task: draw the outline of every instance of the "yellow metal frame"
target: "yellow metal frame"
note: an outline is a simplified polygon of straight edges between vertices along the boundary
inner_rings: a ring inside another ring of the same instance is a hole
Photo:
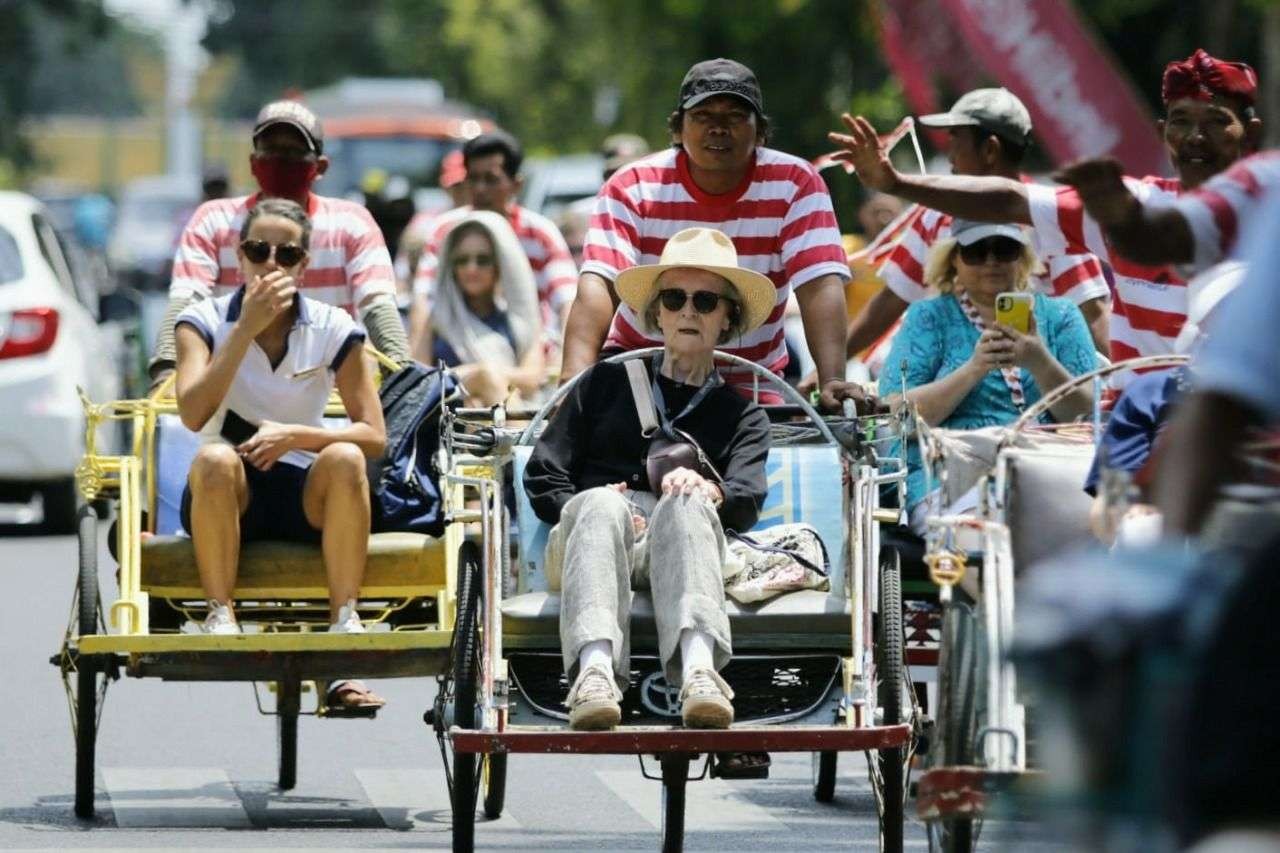
[[[156,461],[156,427],[160,416],[178,413],[172,374],[145,398],[94,404],[81,389],[80,395],[85,414],[85,453],[75,473],[78,490],[87,502],[112,497],[118,502],[117,549],[119,568],[119,597],[107,608],[108,624],[119,633],[81,637],[78,644],[82,653],[129,653],[175,651],[363,651],[446,647],[450,644],[456,598],[456,554],[463,537],[458,525],[447,526],[442,541],[445,552],[444,586],[435,591],[439,628],[356,635],[315,632],[267,632],[219,637],[194,634],[149,635],[149,593],[141,588],[141,544],[144,532],[141,520],[145,506],[148,517],[147,533],[155,533],[157,497]],[[125,456],[99,453],[96,439],[100,426],[106,421],[129,421],[132,425],[132,442]],[[399,365],[368,345],[364,351],[389,373]],[[326,415],[336,417],[346,415],[340,397],[334,392],[326,408]],[[413,590],[405,589],[406,597],[412,597]],[[381,383],[381,370],[374,381]]]

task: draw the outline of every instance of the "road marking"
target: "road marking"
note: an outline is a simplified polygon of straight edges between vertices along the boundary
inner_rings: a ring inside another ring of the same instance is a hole
[[[123,828],[249,828],[251,823],[239,796],[226,772],[222,768],[202,767],[108,767],[102,771],[117,826]]]
[[[388,828],[399,830],[449,831],[452,823],[452,811],[444,770],[402,769],[380,769],[357,769],[353,771],[366,794],[368,801],[379,814]],[[520,824],[507,809],[498,820],[491,821],[478,814],[477,823],[500,829],[519,829]]]
[[[686,783],[686,832],[788,831],[786,824],[776,818],[764,807],[738,796],[735,791],[735,783],[710,779]],[[655,828],[661,827],[661,783],[644,778],[637,770],[625,771],[596,771],[595,775],[615,794]]]

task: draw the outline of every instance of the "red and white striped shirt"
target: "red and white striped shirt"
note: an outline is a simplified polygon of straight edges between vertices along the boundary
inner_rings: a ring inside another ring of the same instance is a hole
[[[715,227],[734,241],[740,266],[767,275],[778,289],[775,307],[764,324],[721,349],[780,373],[787,362],[782,319],[791,290],[830,273],[848,280],[850,273],[828,190],[816,170],[805,160],[767,148],[759,148],[743,183],[726,194],[711,195],[698,188],[689,173],[687,153],[674,147],[629,164],[614,174],[600,191],[584,245],[583,272],[593,272],[612,282],[621,270],[637,265],[658,263],[667,238],[688,227]],[[615,314],[605,347],[611,349],[630,350],[662,344],[661,338],[643,332],[633,311],[623,303]],[[741,377],[726,371],[726,379],[741,381]]]
[[[545,320],[550,327],[559,325],[555,320],[563,307],[572,301],[576,292],[577,269],[564,238],[550,219],[514,203],[508,211],[508,219],[532,267]],[[414,277],[414,294],[426,297],[429,307],[434,299],[440,251],[447,235],[458,222],[472,212],[472,206],[463,206],[443,213],[435,220],[433,232],[425,243]]]
[[[1036,242],[1045,255],[1091,252],[1111,267],[1115,279],[1110,333],[1112,361],[1119,361],[1137,357],[1174,353],[1175,340],[1187,318],[1188,300],[1185,280],[1170,266],[1146,267],[1113,253],[1098,224],[1086,213],[1080,196],[1074,188],[1028,185],[1027,191]],[[1183,191],[1177,179],[1149,176],[1142,179],[1125,178],[1126,185],[1143,204],[1159,206],[1172,204]]]
[[[305,296],[348,311],[355,318],[358,306],[373,295],[384,293],[394,298],[395,286],[391,260],[380,230],[365,207],[350,201],[310,194],[307,207],[312,226],[308,252],[310,257],[300,288]],[[212,200],[199,206],[182,233],[175,256],[170,291],[171,298],[216,297],[230,293],[244,284],[236,255],[242,225],[247,214],[260,198],[256,195]]]
[[[1249,216],[1267,193],[1280,186],[1280,151],[1266,151],[1243,159],[1198,188],[1183,195],[1174,206],[1187,221],[1195,241],[1194,268],[1198,271],[1218,263],[1231,253]]]

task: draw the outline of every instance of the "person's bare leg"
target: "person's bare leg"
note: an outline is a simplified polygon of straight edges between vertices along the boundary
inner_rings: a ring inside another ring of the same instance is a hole
[[[240,546],[240,515],[248,505],[249,493],[242,461],[234,448],[223,444],[205,444],[196,454],[189,473],[189,482],[192,496],[191,507],[192,536],[197,568],[206,597],[230,607],[237,577]]]
[[[365,569],[370,528],[370,508],[365,456],[356,445],[345,442],[330,445],[321,451],[308,472],[303,494],[303,506],[307,521],[322,532],[322,548],[330,595],[330,621],[335,622],[342,606],[358,596]]]

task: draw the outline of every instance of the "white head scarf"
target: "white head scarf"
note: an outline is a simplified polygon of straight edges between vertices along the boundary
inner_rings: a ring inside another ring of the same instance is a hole
[[[451,346],[463,364],[485,363],[497,366],[515,366],[532,345],[536,344],[541,321],[536,282],[527,257],[507,219],[491,211],[472,211],[450,228],[440,252],[437,276],[437,301],[431,317],[434,333]],[[478,225],[488,236],[494,247],[497,275],[495,298],[496,310],[506,315],[516,345],[514,349],[504,336],[487,325],[469,309],[455,278],[451,259],[468,225]]]

